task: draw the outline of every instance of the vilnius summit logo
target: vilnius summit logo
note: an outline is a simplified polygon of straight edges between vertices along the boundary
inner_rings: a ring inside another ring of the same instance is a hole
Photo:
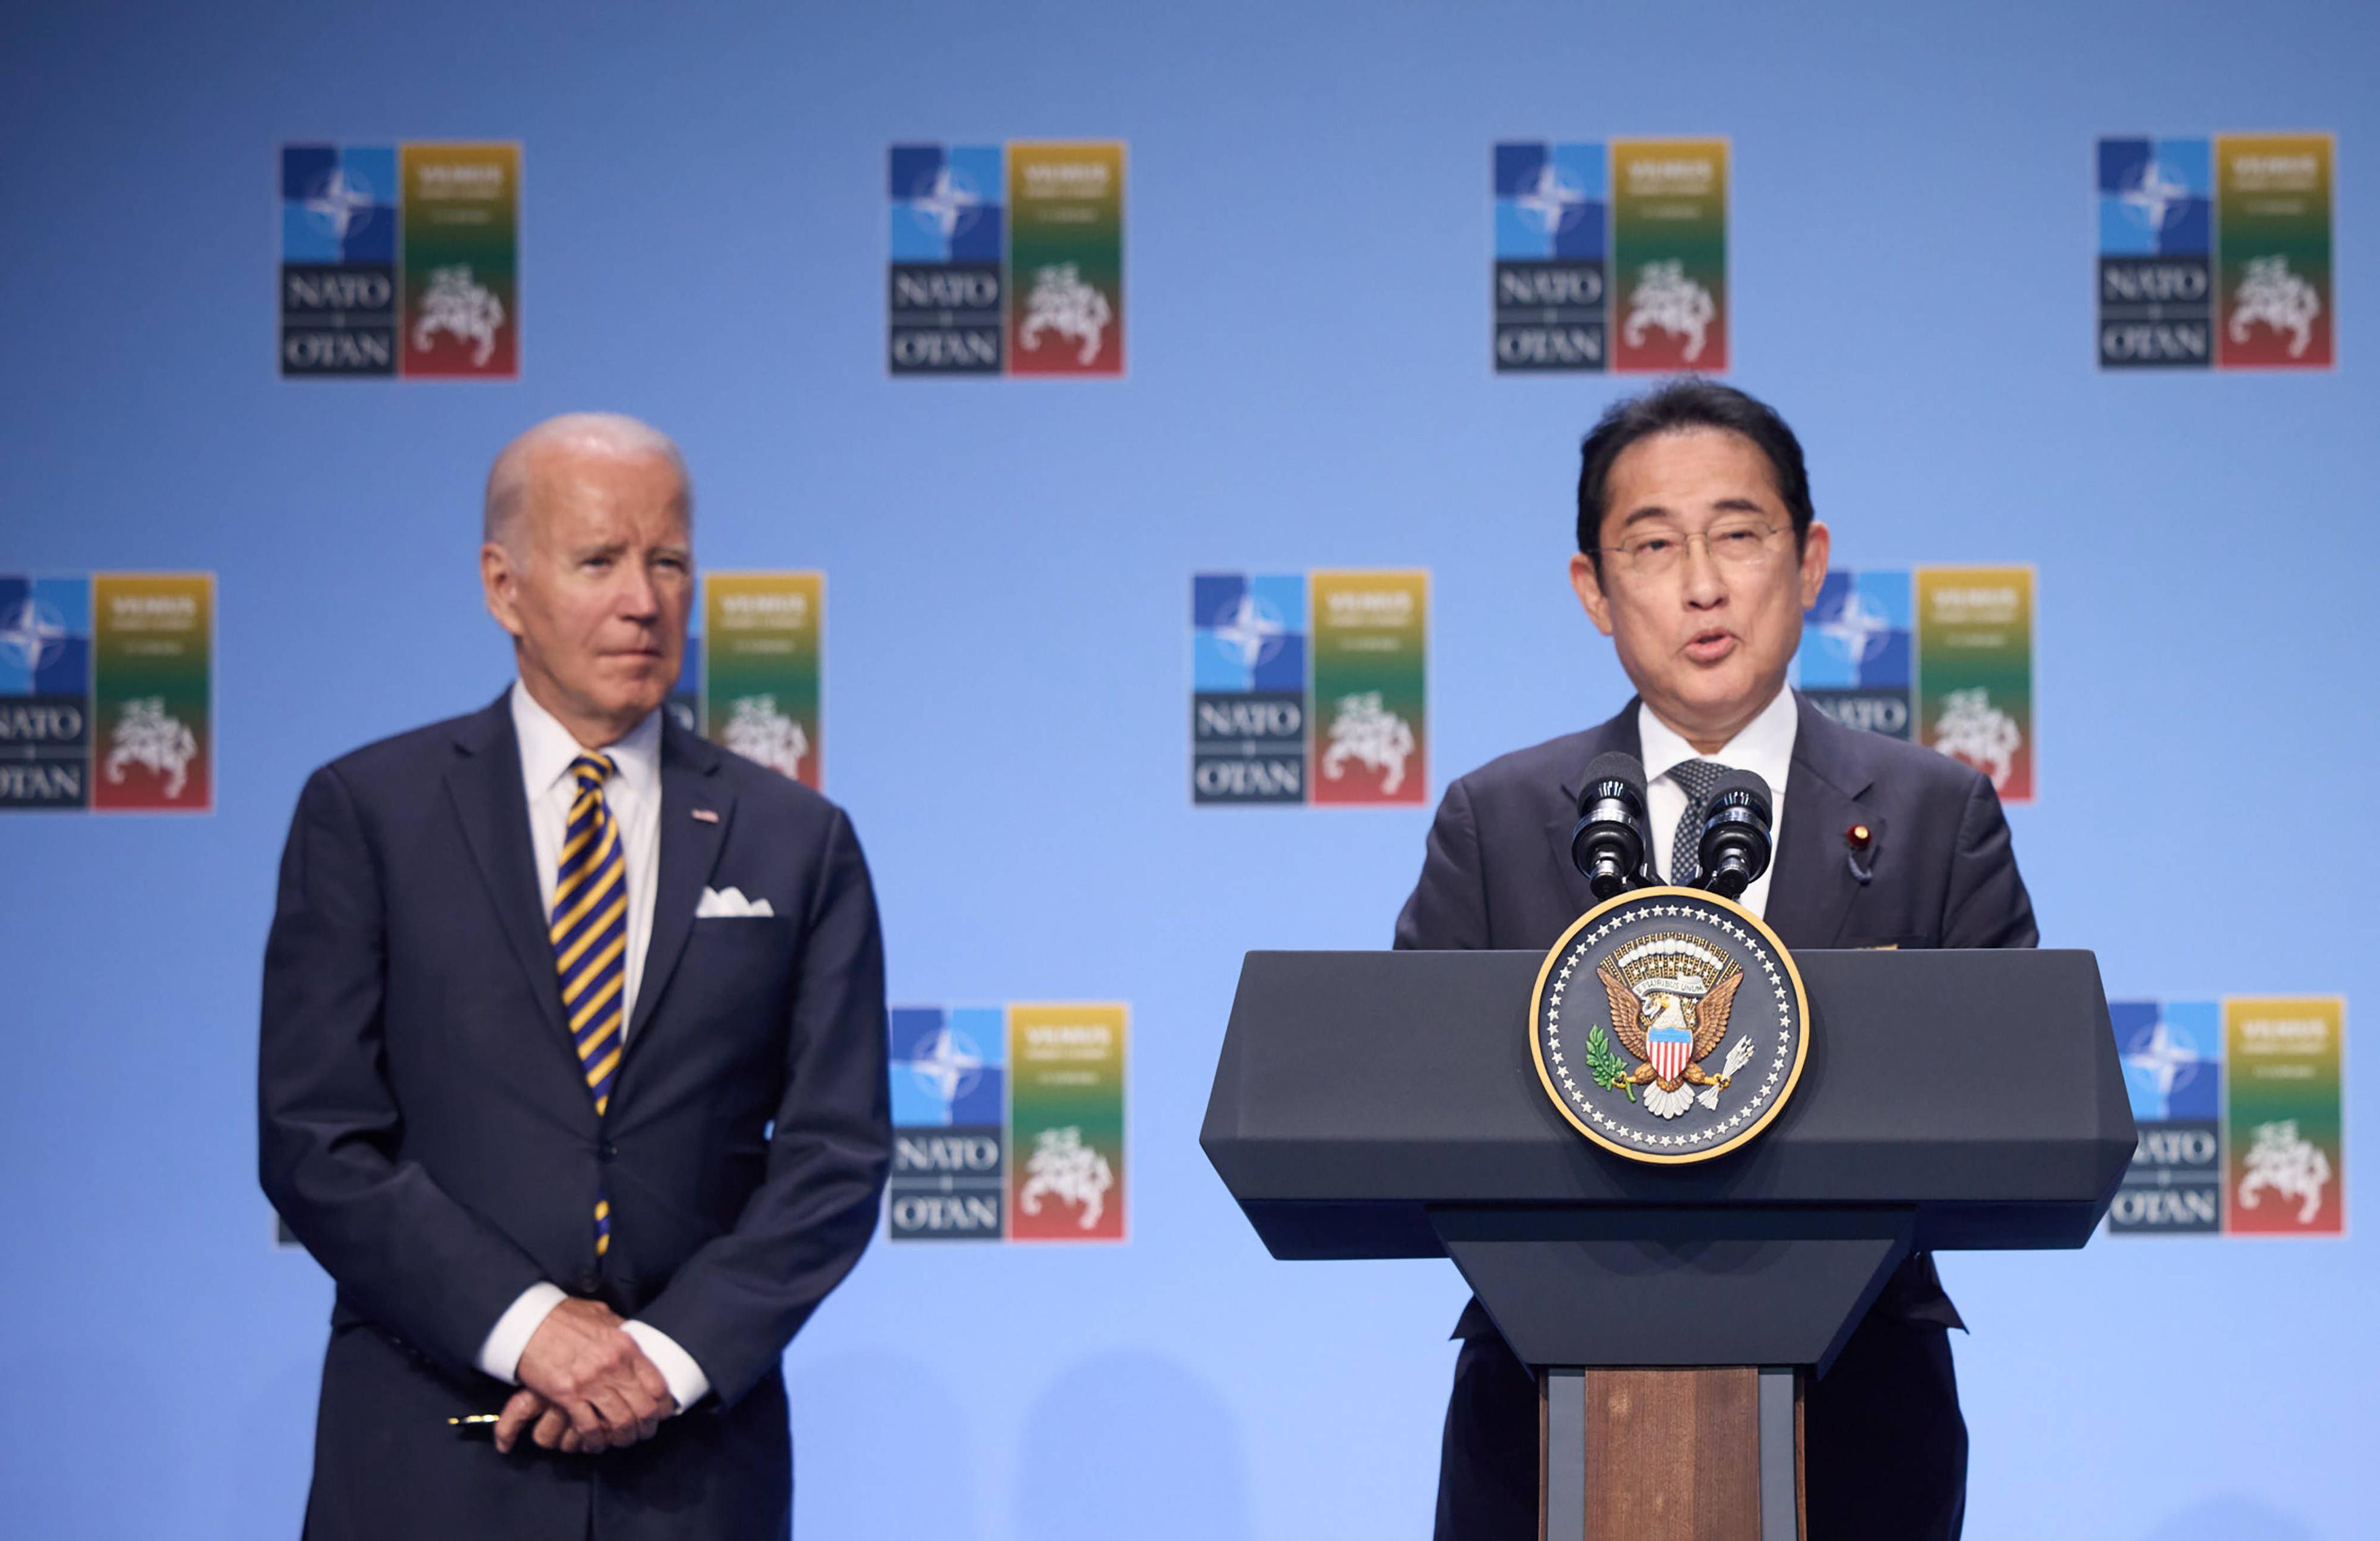
[[[1420,806],[1426,799],[1427,573],[1420,570],[1329,570],[1304,574],[1208,573],[1193,575],[1192,786],[1194,804]]]
[[[1017,142],[1005,145],[894,144],[889,153],[888,369],[896,377],[956,374],[1119,376],[1123,369],[1123,218],[1126,158],[1122,142]]]
[[[2341,1078],[2346,1003],[2338,997],[2233,997],[2219,1001],[2109,1001],[2107,1008],[2139,1135],[2138,1147],[2108,1214],[2107,1226],[2114,1234],[2342,1236],[2347,1232]]]
[[[1056,1002],[986,1007],[894,1007],[889,1013],[888,1046],[894,1159],[887,1193],[888,1236],[894,1241],[1122,1242],[1126,1236],[1125,1064],[1130,1010],[1123,1003]]]
[[[1987,774],[2003,802],[2029,802],[2035,796],[2032,673],[2034,575],[2029,566],[1830,570],[1806,619],[1795,663],[1795,683],[1812,705],[1844,725],[1925,744]]]
[[[1728,369],[1730,323],[1726,261],[1729,143],[1725,140],[1629,140],[1604,142],[1502,141],[1493,147],[1494,208],[1494,368],[1498,373],[1604,371],[1719,372]]]
[[[212,717],[214,583],[207,573],[99,573],[69,576],[0,575],[0,811],[81,810],[206,813],[212,809],[213,765]]]
[[[2262,134],[2179,138],[2109,137],[2096,144],[2095,210],[2098,232],[2097,357],[2102,369],[2325,369],[2334,364],[2335,306],[2332,252],[2333,140],[2326,134]]]
[[[284,377],[517,379],[520,304],[517,254],[520,150],[516,144],[410,143],[400,146],[284,145],[280,156],[280,374]]]

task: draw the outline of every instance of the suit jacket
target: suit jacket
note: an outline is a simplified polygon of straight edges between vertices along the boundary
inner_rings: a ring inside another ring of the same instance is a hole
[[[811,790],[664,722],[652,940],[606,1116],[597,1117],[560,1007],[508,701],[486,710],[364,747],[315,771],[302,790],[285,849],[265,961],[260,1064],[260,1164],[265,1193],[338,1286],[322,1383],[307,1535],[324,1537],[506,1535],[530,1541],[786,1534],[790,1522],[790,1455],[781,1357],[793,1334],[855,1263],[871,1235],[889,1158],[883,969],[876,908],[864,859],[845,815]],[[505,1307],[540,1279],[647,1321],[684,1346],[706,1373],[713,1393],[632,1450],[578,1458],[455,1437],[445,1417],[498,1408],[511,1390],[475,1367],[481,1342]],[[774,917],[695,918],[706,885],[769,900]],[[590,1216],[599,1187],[611,1202],[612,1244],[598,1259]]]
[[[1997,795],[1987,778],[1962,763],[1927,748],[1838,724],[1797,695],[1797,729],[1764,919],[1789,948],[2031,947],[2039,936]],[[1568,925],[1596,903],[1569,850],[1583,773],[1596,755],[1615,751],[1642,756],[1635,699],[1606,723],[1500,758],[1449,785],[1427,838],[1424,868],[1396,924],[1395,947],[1408,949],[1549,949]],[[1962,1325],[1938,1284],[1929,1256],[1904,1263],[1871,1310],[1946,1326]],[[1857,822],[1872,831],[1864,880],[1853,868],[1843,835]],[[1475,1299],[1455,1330],[1463,1338],[1493,1329]]]

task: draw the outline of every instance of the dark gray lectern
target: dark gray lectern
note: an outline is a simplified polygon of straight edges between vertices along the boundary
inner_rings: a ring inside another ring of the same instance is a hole
[[[1796,953],[1811,1017],[1811,1056],[1792,1100],[1746,1148],[1692,1166],[1637,1164],[1591,1145],[1566,1123],[1540,1085],[1529,1047],[1530,998],[1542,955],[1518,953],[1250,953],[1245,961],[1201,1137],[1202,1147],[1273,1256],[1284,1259],[1451,1257],[1518,1355],[1540,1371],[1542,1531],[1548,1538],[1796,1537],[1799,1526],[1798,1375],[1824,1372],[1893,1269],[1912,1250],[2081,1247],[2111,1201],[2136,1142],[2095,957],[2087,952]]]

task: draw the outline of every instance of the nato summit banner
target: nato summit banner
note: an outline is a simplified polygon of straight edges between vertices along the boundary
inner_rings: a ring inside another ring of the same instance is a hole
[[[513,143],[408,143],[402,145],[283,145],[280,156],[280,372],[283,378],[516,379],[518,375],[520,308],[518,261],[520,148]]]
[[[1192,583],[1192,795],[1194,804],[1420,806],[1427,793],[1427,669],[1428,573],[1417,570],[1326,570],[1305,574],[1195,574]]]
[[[1495,370],[1500,373],[1581,371],[1720,372],[1728,368],[1727,209],[1729,142],[1714,139],[1560,142],[1521,140],[1498,142],[1492,154]]]
[[[2342,1083],[2345,1002],[2338,997],[2236,997],[2219,1001],[2109,1001],[2108,1009],[2141,1139],[2107,1219],[2110,1233],[2133,1235],[2338,1236],[2345,1234],[2346,1177]]]
[[[816,789],[823,790],[822,660],[824,574],[814,572],[707,572],[703,577],[703,639],[690,642],[685,673],[701,679],[698,711],[703,736]]]
[[[1126,1239],[1125,1058],[1130,1008],[1121,1003],[1061,1003],[980,1007],[892,1007],[887,1044],[895,1156],[887,1195],[888,1237],[894,1241],[1117,1242]]]
[[[2334,140],[2329,134],[2243,134],[2174,138],[2109,137],[2097,142],[2098,357],[2102,369],[2329,369],[2336,359],[2333,246]]]
[[[212,809],[212,664],[214,588],[211,573],[100,573],[49,576],[0,575],[0,811],[73,810],[205,813]]]
[[[1795,663],[1796,686],[1822,710],[1846,725],[1926,744],[1988,774],[2003,802],[2030,802],[2035,796],[2033,678],[2034,574],[2030,566],[1945,567],[1875,571],[1829,571],[1806,621]]]
[[[893,375],[1121,376],[1125,366],[1123,237],[1126,146],[1120,142],[1013,142],[1006,145],[894,144],[889,153],[888,368]]]

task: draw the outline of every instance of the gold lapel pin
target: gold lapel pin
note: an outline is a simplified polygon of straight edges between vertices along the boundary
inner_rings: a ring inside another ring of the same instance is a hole
[[[1844,840],[1847,849],[1847,865],[1854,880],[1864,886],[1872,880],[1873,869],[1870,864],[1862,860],[1862,855],[1869,852],[1874,843],[1874,833],[1870,826],[1864,822],[1856,822],[1848,827],[1844,832]]]

